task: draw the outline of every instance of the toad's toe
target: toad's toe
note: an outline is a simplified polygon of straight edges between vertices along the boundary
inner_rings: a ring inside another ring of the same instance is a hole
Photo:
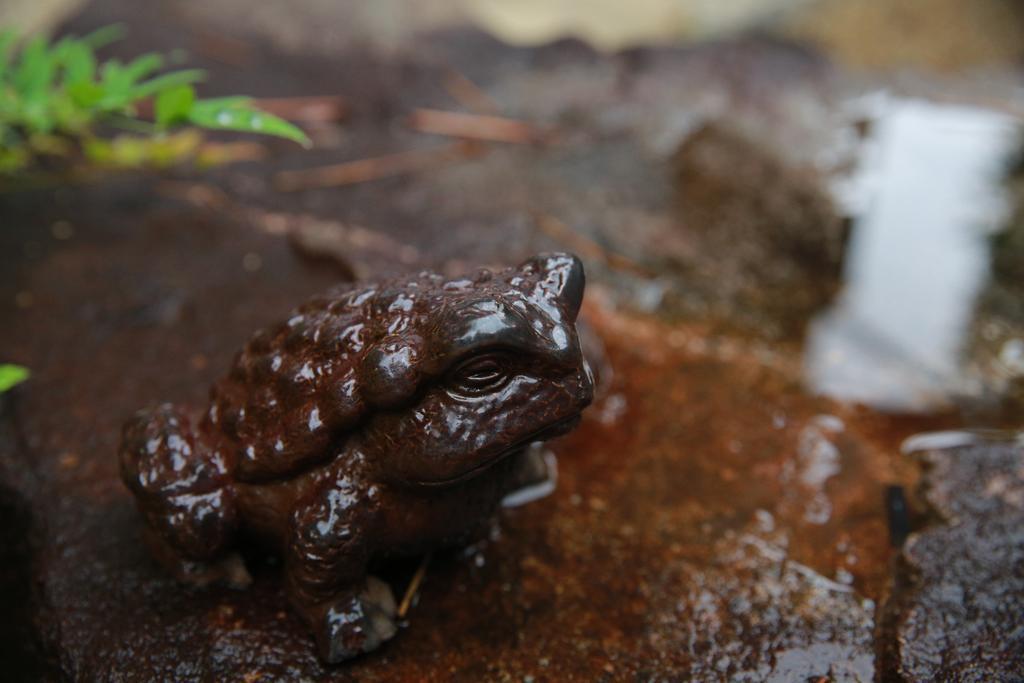
[[[366,629],[367,633],[367,639],[362,651],[370,651],[377,648],[382,643],[392,638],[397,632],[397,626],[395,622],[396,609],[396,603],[390,587],[387,583],[373,576],[368,576],[365,589],[360,595],[367,621]]]
[[[317,638],[323,659],[331,663],[338,663],[376,649],[397,633],[397,626],[394,620],[396,605],[391,589],[386,583],[374,577],[368,577],[363,591],[357,596],[337,602],[327,608]]]

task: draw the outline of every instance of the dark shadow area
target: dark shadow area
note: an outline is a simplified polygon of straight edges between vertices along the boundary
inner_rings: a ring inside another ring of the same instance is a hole
[[[14,489],[7,486],[0,486],[0,603],[3,607],[0,623],[0,670],[3,680],[11,682],[57,680],[56,672],[48,664],[36,634],[33,617],[34,601],[32,562],[32,534],[33,520],[28,501]],[[12,453],[19,449],[16,433],[11,424],[9,400],[0,396],[0,451]]]

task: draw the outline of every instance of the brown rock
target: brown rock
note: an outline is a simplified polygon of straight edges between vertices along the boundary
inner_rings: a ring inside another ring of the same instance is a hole
[[[693,244],[691,258],[681,255],[678,262],[687,285],[713,309],[733,311],[734,317],[779,321],[784,330],[797,333],[813,313],[828,303],[839,287],[846,228],[825,188],[820,174],[796,166],[771,148],[726,125],[711,122],[685,138],[673,157],[680,228]]]
[[[928,469],[922,482],[922,495],[944,522],[910,536],[903,549],[904,570],[887,609],[887,621],[895,628],[891,670],[906,681],[1015,681],[1024,673],[1024,631],[1020,617],[1024,612],[1024,448],[1017,442],[983,444],[926,453],[923,458]]]

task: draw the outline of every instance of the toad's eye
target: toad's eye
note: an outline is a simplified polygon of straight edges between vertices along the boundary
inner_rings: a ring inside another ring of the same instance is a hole
[[[508,365],[507,359],[498,354],[491,354],[473,357],[463,362],[454,369],[450,375],[450,382],[458,392],[470,395],[478,395],[496,390],[506,384],[509,378]]]

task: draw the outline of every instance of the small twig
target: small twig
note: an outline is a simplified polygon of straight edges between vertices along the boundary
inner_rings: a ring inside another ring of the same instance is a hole
[[[498,115],[500,111],[498,105],[478,86],[461,72],[451,69],[446,74],[443,80],[443,87],[459,104],[479,114],[492,115]]]
[[[397,611],[397,618],[404,619],[411,605],[412,601],[424,578],[431,558],[431,553],[427,553],[423,557],[419,566],[408,586]]]
[[[610,268],[627,272],[644,277],[653,277],[651,271],[635,261],[621,254],[609,251],[598,243],[575,230],[565,223],[552,215],[543,213],[537,213],[534,218],[541,231],[557,241],[561,242],[581,255],[604,263]]]
[[[308,169],[277,172],[273,180],[275,187],[282,191],[294,191],[308,189],[343,186],[415,172],[454,161],[478,156],[482,151],[479,145],[465,141],[441,147],[407,151],[394,154]]]
[[[193,205],[209,209],[223,210],[233,206],[234,202],[229,195],[219,188],[210,184],[168,180],[163,180],[157,184],[156,190],[158,194],[183,201]]]
[[[417,131],[453,137],[485,141],[524,144],[532,144],[546,141],[550,136],[532,124],[523,121],[502,117],[429,109],[415,109],[409,117],[408,125]]]

